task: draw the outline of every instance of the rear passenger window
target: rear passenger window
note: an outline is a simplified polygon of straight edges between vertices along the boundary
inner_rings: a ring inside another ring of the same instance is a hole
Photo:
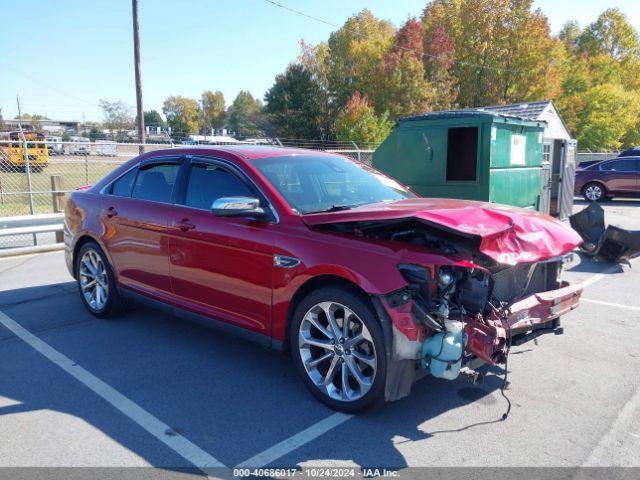
[[[134,198],[159,202],[170,203],[172,196],[173,187],[175,183],[179,168],[179,164],[156,164],[140,168],[134,184],[132,197]]]
[[[138,169],[134,168],[113,182],[111,190],[111,195],[126,197],[130,197]]]
[[[186,206],[208,210],[211,209],[213,201],[222,197],[245,196],[253,197],[256,195],[241,180],[232,173],[225,169],[213,164],[194,164],[191,168],[187,188],[185,203]]]
[[[614,161],[603,164],[600,168],[601,171],[609,171],[628,172],[632,172],[636,170],[635,160],[617,160],[619,161]]]

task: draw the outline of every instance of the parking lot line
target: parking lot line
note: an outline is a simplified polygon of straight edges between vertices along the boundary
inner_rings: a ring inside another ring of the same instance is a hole
[[[216,467],[225,467],[222,463],[174,430],[131,400],[113,388],[30,332],[0,310],[0,323],[19,338],[45,357],[90,389],[179,455],[206,473],[205,468]]]
[[[615,303],[597,300],[581,297],[581,301],[585,301],[585,302],[598,304],[606,306],[610,306],[616,308],[626,309],[636,311],[640,311],[640,307],[633,306]]]
[[[269,464],[273,461],[302,446],[341,424],[353,417],[353,415],[341,413],[335,413],[304,430],[267,449],[262,452],[239,464],[236,468],[259,468]]]

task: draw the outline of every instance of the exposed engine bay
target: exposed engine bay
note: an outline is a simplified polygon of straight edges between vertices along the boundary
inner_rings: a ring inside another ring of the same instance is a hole
[[[581,293],[581,287],[571,287],[559,280],[563,259],[558,257],[543,261],[508,265],[499,263],[483,255],[478,249],[479,239],[428,225],[416,220],[406,220],[393,222],[366,222],[335,224],[324,227],[339,232],[384,242],[399,242],[424,249],[437,255],[461,261],[438,265],[420,265],[413,263],[399,263],[398,270],[407,283],[406,287],[376,299],[378,313],[389,318],[392,341],[392,364],[386,391],[387,400],[393,400],[407,395],[415,378],[422,372],[450,380],[463,376],[474,382],[482,380],[474,366],[484,363],[505,364],[510,344],[524,341],[540,334],[542,330],[552,331],[559,328],[559,316],[576,307]]]

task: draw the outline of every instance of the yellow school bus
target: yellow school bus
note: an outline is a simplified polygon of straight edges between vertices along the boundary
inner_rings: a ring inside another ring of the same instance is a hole
[[[19,131],[8,132],[7,140],[0,143],[0,159],[4,168],[19,170],[24,170],[25,166],[25,161],[22,137]],[[24,133],[27,143],[27,151],[30,169],[35,172],[39,172],[48,165],[49,161],[48,151],[43,134],[31,131],[25,131]]]

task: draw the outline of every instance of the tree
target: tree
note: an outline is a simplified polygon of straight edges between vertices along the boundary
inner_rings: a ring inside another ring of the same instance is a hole
[[[107,135],[99,128],[97,126],[93,125],[90,129],[88,136],[92,141],[106,139]]]
[[[203,132],[211,130],[221,129],[224,125],[225,117],[225,101],[223,93],[219,91],[214,92],[210,91],[206,91],[202,93],[200,106],[201,110],[200,129]]]
[[[255,99],[249,91],[241,90],[238,94],[229,108],[228,114],[229,116],[228,124],[230,129],[235,132],[236,136],[243,137],[254,137],[262,135],[267,123],[262,110],[262,104],[259,99]]]
[[[170,96],[163,102],[163,112],[166,117],[168,126],[172,128],[172,137],[178,140],[182,140],[192,133],[197,133],[198,129],[198,121],[199,117],[198,102],[194,99],[178,96]]]
[[[120,101],[109,102],[101,99],[100,101],[100,105],[103,111],[104,120],[103,125],[109,130],[111,138],[122,136],[124,130],[133,128],[134,120],[129,107],[124,102]]]
[[[604,84],[595,86],[587,91],[582,97],[583,107],[578,116],[578,124],[576,125],[577,139],[582,148],[616,150],[622,146],[625,136],[636,125],[640,110],[640,99],[637,93],[631,93],[627,91],[619,84]]]
[[[428,33],[428,37],[424,37],[424,42],[426,46],[426,51],[424,56],[425,72],[427,79],[431,82],[436,93],[435,106],[439,109],[451,109],[455,108],[457,93],[456,89],[457,81],[453,71],[455,52],[455,43],[453,38],[447,34],[441,23],[435,23]]]
[[[572,20],[568,20],[562,27],[558,35],[558,39],[569,49],[572,50],[576,48],[578,43],[578,39],[581,33],[581,28],[579,22]]]
[[[2,110],[0,107],[0,131],[4,131],[6,127],[4,119],[2,114]]]
[[[436,93],[430,82],[425,78],[423,40],[423,31],[421,23],[410,17],[405,24],[396,33],[390,50],[385,55],[379,67],[379,71],[370,82],[375,86],[374,90],[376,110],[379,114],[387,112],[391,118],[396,119],[400,117],[423,113],[431,110],[436,100]]]
[[[345,106],[356,90],[373,101],[377,100],[377,86],[375,81],[380,74],[380,66],[387,52],[389,52],[394,42],[395,32],[393,25],[387,21],[378,19],[367,9],[349,18],[341,28],[331,34],[328,41],[327,69],[328,85],[331,94],[335,96],[337,105],[341,107]],[[377,113],[381,113],[385,109],[383,105],[374,104]]]
[[[149,126],[160,127],[164,126],[165,122],[160,114],[157,110],[144,111],[144,120],[145,126]]]
[[[563,49],[558,48],[559,41],[551,36],[548,21],[539,9],[532,11],[532,0],[433,0],[424,9],[422,19],[425,30],[425,43],[438,38],[437,30],[441,29],[452,40],[455,57],[453,72],[458,84],[456,102],[463,107],[470,107],[555,97],[560,94]],[[430,52],[430,46],[426,43],[424,51]],[[429,60],[425,60],[429,71]]]
[[[387,113],[377,116],[373,108],[370,104],[368,100],[356,91],[351,97],[347,103],[346,110],[341,111],[336,122],[336,135],[338,140],[351,141],[358,143],[380,143],[388,136],[393,127],[393,122],[390,121]]]
[[[285,138],[302,139],[322,139],[327,137],[324,115],[324,105],[322,105],[323,93],[319,84],[312,78],[312,74],[302,64],[290,64],[284,74],[277,75],[274,84],[265,95],[265,105],[264,110],[276,130],[278,136]]]
[[[596,21],[588,26],[577,39],[578,47],[592,56],[604,54],[616,60],[621,61],[632,56],[638,56],[640,53],[640,45],[637,33],[624,14],[618,8],[611,8],[606,10],[598,17]]]

